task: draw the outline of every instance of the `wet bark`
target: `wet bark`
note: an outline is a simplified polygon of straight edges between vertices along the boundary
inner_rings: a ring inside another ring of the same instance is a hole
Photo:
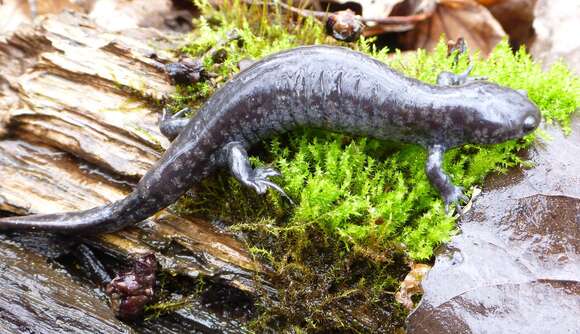
[[[65,273],[47,264],[46,259],[31,252],[13,243],[0,239],[0,287],[0,333],[132,333],[131,328],[117,320],[103,299],[96,295],[94,291],[78,283]]]
[[[65,13],[57,16],[49,16],[39,21],[35,27],[23,27],[0,43],[0,119],[3,123],[0,149],[0,210],[17,215],[83,210],[122,198],[157,160],[169,143],[160,133],[157,127],[159,107],[174,89],[158,66],[158,61],[167,62],[176,60],[165,50],[176,45],[170,34],[142,28],[116,33],[103,32],[82,14]],[[195,278],[200,276],[251,295],[256,292],[255,277],[263,273],[265,269],[250,257],[243,245],[228,234],[201,220],[180,218],[169,211],[163,211],[138,226],[116,233],[90,237],[85,242],[120,260],[148,252],[155,252],[163,271]],[[18,283],[19,276],[3,278]],[[14,271],[22,262],[13,262]]]

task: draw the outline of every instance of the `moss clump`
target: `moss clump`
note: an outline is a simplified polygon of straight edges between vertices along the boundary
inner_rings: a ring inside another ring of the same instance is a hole
[[[281,299],[276,302],[266,299],[261,301],[263,313],[254,323],[255,328],[272,327],[276,329],[316,331],[320,329],[389,332],[402,323],[405,313],[398,308],[391,295],[404,275],[405,254],[416,261],[432,258],[434,248],[454,234],[454,219],[444,214],[442,202],[424,174],[426,155],[423,149],[414,145],[395,144],[313,130],[301,130],[263,143],[256,151],[255,165],[271,164],[284,174],[276,181],[284,187],[297,204],[294,208],[272,191],[265,197],[258,196],[224,173],[204,181],[193,196],[183,199],[177,208],[185,213],[224,219],[232,223],[231,229],[244,233],[251,251],[272,265]],[[216,81],[181,88],[175,99],[176,109],[185,104],[198,105],[237,71],[237,61],[248,57],[257,59],[277,51],[305,44],[340,44],[324,35],[322,26],[311,19],[293,20],[281,11],[260,6],[247,7],[234,1],[217,10],[200,3],[203,15],[196,23],[198,28],[181,51],[194,56],[201,55],[234,28],[242,34],[242,42],[227,44],[228,56],[223,64],[214,64],[211,59],[203,59],[206,68],[221,75]],[[513,54],[505,40],[486,60],[474,56],[475,76],[486,76],[492,81],[514,88],[527,90],[530,98],[541,108],[545,120],[558,122],[569,131],[570,116],[580,103],[580,80],[559,63],[545,73],[522,49]],[[445,169],[456,183],[467,189],[482,182],[486,175],[523,163],[516,153],[532,143],[535,135],[493,146],[466,145],[446,153]],[[455,67],[443,42],[431,53],[420,51],[411,56],[389,55],[386,50],[375,50],[369,40],[363,39],[349,46],[387,63],[407,75],[433,84],[438,73],[444,70],[459,72],[468,67],[467,57],[462,57]],[[372,328],[367,324],[354,324],[349,313],[363,311],[380,326],[387,318],[393,326],[388,328]]]
[[[392,333],[403,327],[407,311],[395,301],[394,294],[407,272],[407,259],[401,249],[394,245],[379,252],[356,247],[347,252],[343,244],[320,229],[313,225],[302,230],[289,230],[274,232],[267,228],[255,230],[250,234],[249,243],[265,247],[251,249],[257,254],[266,256],[273,265],[275,271],[271,280],[279,290],[277,300],[263,299],[259,305],[260,315],[248,325],[259,333],[268,328],[275,332],[286,331],[297,332],[301,331],[315,333],[346,333],[355,332]]]

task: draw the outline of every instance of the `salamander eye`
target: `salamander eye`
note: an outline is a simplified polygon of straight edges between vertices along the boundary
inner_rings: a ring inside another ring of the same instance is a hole
[[[529,116],[525,118],[525,119],[522,126],[523,130],[523,131],[527,133],[532,131],[538,126],[538,122],[535,117],[531,116]]]

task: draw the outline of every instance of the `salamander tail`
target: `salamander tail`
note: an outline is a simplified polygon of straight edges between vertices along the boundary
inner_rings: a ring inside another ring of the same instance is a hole
[[[44,231],[68,234],[94,232],[106,232],[119,229],[113,218],[112,209],[110,205],[106,205],[87,210],[63,213],[8,217],[0,218],[0,231]]]

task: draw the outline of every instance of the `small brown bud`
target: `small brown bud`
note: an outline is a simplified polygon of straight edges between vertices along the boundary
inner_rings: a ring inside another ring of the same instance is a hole
[[[365,27],[360,18],[360,16],[356,15],[352,10],[346,9],[329,15],[326,24],[326,33],[340,41],[351,42],[357,40]]]
[[[203,65],[199,59],[184,58],[177,62],[166,64],[164,67],[166,73],[172,84],[179,84],[186,85],[195,83],[201,80],[205,77],[205,71]]]

